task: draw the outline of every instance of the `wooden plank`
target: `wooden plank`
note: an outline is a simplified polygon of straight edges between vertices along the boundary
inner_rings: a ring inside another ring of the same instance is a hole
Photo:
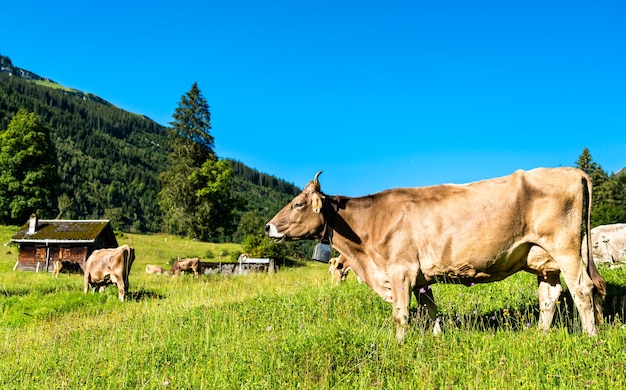
[[[248,258],[240,263],[245,264],[268,264],[270,263],[270,259],[268,258]]]

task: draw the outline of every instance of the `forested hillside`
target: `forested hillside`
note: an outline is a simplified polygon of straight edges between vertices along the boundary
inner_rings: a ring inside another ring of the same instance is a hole
[[[20,108],[36,113],[44,125],[50,129],[51,137],[56,148],[60,183],[60,204],[53,205],[49,215],[40,217],[52,218],[59,216],[65,219],[110,219],[116,229],[137,232],[161,232],[161,212],[158,205],[157,196],[159,189],[158,177],[165,164],[168,151],[165,128],[146,117],[124,111],[95,96],[64,88],[50,81],[26,79],[0,72],[0,132],[5,130],[10,120]],[[245,166],[242,162],[231,161],[235,174],[235,192],[247,203],[246,210],[267,219],[300,190],[284,181]]]

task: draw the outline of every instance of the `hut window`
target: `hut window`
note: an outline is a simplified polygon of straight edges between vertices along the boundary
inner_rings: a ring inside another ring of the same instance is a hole
[[[71,250],[68,248],[60,248],[59,251],[59,257],[62,259],[70,259],[71,255]]]
[[[46,249],[45,247],[43,248],[37,248],[36,251],[36,255],[35,257],[39,259],[45,259],[46,257]]]

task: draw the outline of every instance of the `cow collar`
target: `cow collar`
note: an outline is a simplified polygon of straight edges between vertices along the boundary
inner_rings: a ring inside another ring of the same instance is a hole
[[[320,242],[320,243],[330,245],[332,246],[332,241],[336,216],[338,212],[339,205],[339,201],[337,197],[324,196],[323,200],[322,209],[322,213],[324,217],[324,228]]]

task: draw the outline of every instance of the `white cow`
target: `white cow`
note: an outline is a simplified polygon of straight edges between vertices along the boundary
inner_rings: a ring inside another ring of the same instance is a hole
[[[626,263],[626,223],[620,223],[616,224],[601,225],[591,229],[591,241],[593,257],[596,263],[606,263],[613,264]],[[583,242],[583,251],[586,251],[586,239]]]

